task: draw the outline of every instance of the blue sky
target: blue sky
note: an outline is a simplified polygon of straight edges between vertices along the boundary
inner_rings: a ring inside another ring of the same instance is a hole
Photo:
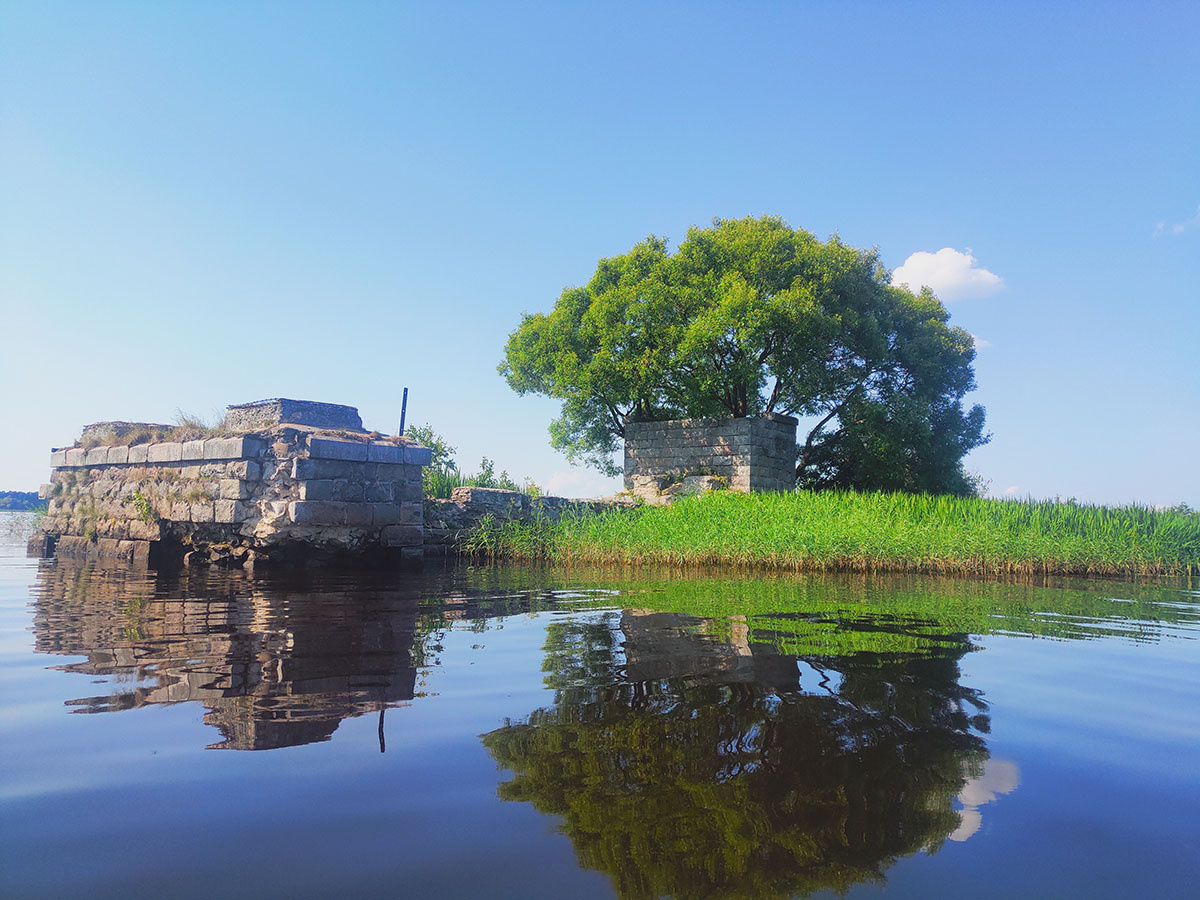
[[[74,4],[0,2],[0,372],[6,439],[0,442],[0,489],[32,489],[48,475],[47,448],[70,442],[86,422],[104,419],[170,421],[178,410],[209,416],[227,404],[281,395],[356,404],[368,426],[394,432],[402,386],[410,387],[410,421],[429,422],[454,443],[467,470],[482,456],[569,495],[599,493],[607,484],[550,450],[545,429],[558,404],[514,395],[495,372],[505,338],[523,311],[548,310],[564,286],[586,282],[600,257],[622,252],[651,232],[678,242],[692,223],[771,213],[818,234],[878,248],[886,265],[906,271],[937,282],[955,321],[980,339],[975,401],[986,405],[993,441],[967,458],[997,495],[1072,496],[1096,502],[1200,503],[1200,6],[1193,4],[576,4],[176,3]]]

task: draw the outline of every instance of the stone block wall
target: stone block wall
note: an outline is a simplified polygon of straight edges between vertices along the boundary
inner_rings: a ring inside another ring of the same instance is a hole
[[[309,428],[278,425],[256,433],[181,441],[75,447],[51,453],[51,479],[39,492],[48,502],[48,513],[30,549],[46,553],[152,562],[171,553],[192,554],[191,562],[210,561],[233,565],[270,559],[314,559],[348,555],[401,559],[421,557],[423,544],[422,468],[430,462],[430,450],[400,439],[323,433]]]
[[[797,419],[773,415],[759,418],[695,419],[658,422],[628,423],[625,427],[624,479],[626,489],[645,499],[655,499],[669,485],[688,477],[705,476],[727,479],[728,489],[742,492],[759,491],[790,491],[795,485]]]

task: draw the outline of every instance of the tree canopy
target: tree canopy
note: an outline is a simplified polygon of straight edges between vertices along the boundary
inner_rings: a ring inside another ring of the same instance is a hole
[[[852,248],[835,236],[824,242],[776,217],[715,220],[710,228],[692,228],[673,254],[663,239],[652,235],[621,256],[602,259],[588,284],[564,289],[550,313],[526,314],[508,340],[500,371],[514,390],[562,399],[562,413],[551,425],[551,443],[571,458],[615,474],[612,456],[628,422],[783,413],[806,419],[796,464],[801,486],[967,493],[972,489],[960,466],[965,453],[985,442],[983,407],[963,408],[962,397],[974,387],[974,342],[966,330],[948,325],[949,314],[931,291],[892,286],[876,251]]]

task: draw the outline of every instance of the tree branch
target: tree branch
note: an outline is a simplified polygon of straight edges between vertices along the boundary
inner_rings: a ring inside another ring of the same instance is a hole
[[[799,478],[808,466],[814,440],[825,425],[841,412],[853,396],[862,388],[864,383],[860,382],[848,393],[844,399],[827,413],[808,434],[796,470],[796,477]]]
[[[778,401],[781,387],[781,379],[776,377],[774,386],[766,409],[766,413],[769,414],[773,413],[775,405]]]

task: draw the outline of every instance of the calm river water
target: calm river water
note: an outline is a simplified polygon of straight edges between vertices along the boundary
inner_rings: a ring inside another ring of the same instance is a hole
[[[914,578],[713,576],[430,566],[419,574],[169,575],[27,560],[12,542],[0,552],[0,894],[8,898],[648,897],[1198,898],[1200,884],[1200,593],[1181,584],[1074,583],[1045,587]]]

